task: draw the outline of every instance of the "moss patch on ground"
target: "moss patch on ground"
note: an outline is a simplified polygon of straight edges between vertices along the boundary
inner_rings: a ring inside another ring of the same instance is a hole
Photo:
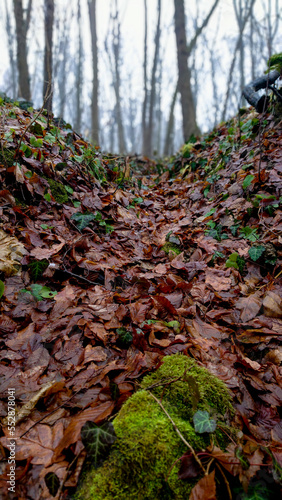
[[[179,461],[177,461],[187,449],[175,431],[170,421],[161,408],[146,389],[151,387],[150,391],[157,397],[162,399],[162,403],[185,438],[195,450],[205,449],[210,443],[211,434],[197,434],[194,429],[192,419],[196,410],[208,410],[228,431],[228,417],[233,411],[230,396],[225,384],[205,369],[199,366],[191,359],[183,355],[173,355],[164,358],[162,366],[155,372],[145,377],[141,385],[142,389],[128,399],[113,422],[117,438],[109,457],[100,468],[86,473],[83,484],[75,496],[75,500],[128,500],[187,499],[192,488],[196,481],[190,482],[178,479]],[[218,427],[212,435],[213,442],[224,448],[227,443],[227,436]]]

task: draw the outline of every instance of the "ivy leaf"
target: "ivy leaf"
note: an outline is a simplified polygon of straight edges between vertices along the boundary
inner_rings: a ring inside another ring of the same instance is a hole
[[[57,493],[60,486],[60,481],[57,475],[53,472],[50,472],[46,474],[44,478],[45,482],[50,494],[54,497],[55,497]]]
[[[92,459],[95,467],[96,468],[100,466],[108,456],[110,449],[112,445],[116,440],[116,436],[113,424],[109,422],[105,422],[100,428],[94,422],[88,421],[82,426],[81,432],[81,438],[84,445],[88,453]]]
[[[5,288],[4,282],[1,280],[0,281],[0,298],[3,296]]]
[[[265,250],[265,247],[261,245],[262,246],[257,246],[251,247],[248,251],[250,258],[254,261],[256,261],[261,257]]]
[[[217,425],[215,420],[210,418],[210,414],[206,411],[199,410],[194,414],[193,419],[195,431],[199,433],[203,433],[207,432],[210,433],[215,431]]]
[[[45,141],[50,144],[54,144],[56,142],[56,138],[52,135],[53,134],[47,133],[44,138]]]
[[[51,291],[51,289],[45,286],[43,286],[39,284],[32,284],[30,288],[31,288],[31,293],[37,301],[40,301],[44,299],[45,298],[53,298],[57,293],[57,291]]]
[[[247,175],[244,180],[242,184],[243,189],[245,189],[249,186],[250,186],[254,178],[255,178],[254,175]]]
[[[79,231],[81,231],[89,225],[91,221],[95,220],[95,215],[91,213],[88,213],[84,214],[79,212],[72,215],[71,218],[73,220],[76,222],[76,226]]]
[[[48,266],[49,264],[47,259],[40,260],[42,261],[36,260],[34,261],[29,264],[28,267],[30,269],[31,273],[31,275],[34,281],[38,281],[37,280],[43,273]]]
[[[43,140],[42,139],[38,139],[34,136],[31,136],[30,141],[30,145],[37,148],[38,147],[42,147],[43,143]]]
[[[118,346],[123,347],[121,348],[126,348],[130,346],[132,342],[133,338],[133,337],[132,333],[124,328],[119,328],[115,331],[117,331],[118,337],[117,342]]]

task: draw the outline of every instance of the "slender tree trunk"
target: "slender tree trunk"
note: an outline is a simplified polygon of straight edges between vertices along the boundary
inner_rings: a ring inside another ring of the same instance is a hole
[[[80,131],[81,129],[81,117],[82,113],[81,104],[82,86],[83,78],[83,44],[82,37],[81,20],[80,1],[78,0],[77,5],[77,15],[79,32],[78,35],[78,61],[76,71],[76,91],[75,114],[75,130]]]
[[[52,111],[53,84],[52,71],[53,47],[53,34],[54,12],[54,0],[45,0],[44,11],[44,17],[45,39],[44,62],[44,71],[43,94],[43,98],[45,101],[45,106],[49,115]]]
[[[189,67],[187,63],[187,44],[185,26],[185,19],[184,0],[174,0],[175,8],[175,29],[177,49],[178,70],[179,78],[179,90],[181,98],[181,103],[183,122],[183,129],[184,141],[187,142],[192,134],[198,134],[199,130],[196,121],[196,116],[192,92],[191,85],[191,75]]]
[[[99,82],[98,75],[98,54],[97,37],[96,14],[96,0],[88,0],[88,7],[89,13],[91,34],[92,50],[92,59],[93,75],[92,92],[91,115],[92,128],[91,135],[91,139],[94,144],[99,145],[99,118],[98,95]]]
[[[146,152],[146,135],[147,113],[148,94],[147,81],[147,47],[148,25],[148,19],[147,0],[144,0],[144,50],[143,73],[143,79],[144,93],[144,97],[142,111],[142,141],[143,139],[142,150],[144,156]]]
[[[224,121],[226,118],[227,105],[229,100],[231,89],[231,84],[235,66],[237,53],[240,47],[241,42],[244,29],[251,14],[254,4],[256,0],[250,0],[250,2],[248,5],[248,9],[244,16],[244,18],[241,24],[239,29],[239,33],[236,44],[232,61],[230,67],[229,71],[229,75],[227,85],[227,90],[225,98],[221,117],[221,121]]]
[[[150,96],[149,105],[149,114],[148,123],[146,127],[145,141],[144,148],[144,154],[147,156],[151,156],[153,151],[152,150],[153,141],[154,125],[154,117],[156,98],[156,78],[157,68],[159,61],[160,40],[160,36],[161,30],[160,31],[161,8],[161,0],[158,0],[158,16],[156,32],[155,39],[155,49],[154,58],[151,77]]]
[[[11,90],[9,89],[11,93],[12,98],[16,99],[17,90],[16,69],[16,63],[14,51],[14,34],[12,28],[10,15],[9,10],[7,4],[7,0],[5,0],[6,22],[6,29],[8,44],[9,57],[11,73]]]
[[[173,137],[174,121],[174,112],[177,96],[179,90],[178,85],[178,81],[177,81],[174,93],[171,101],[169,117],[167,125],[165,141],[164,148],[164,155],[167,156],[171,153]]]
[[[28,6],[27,15],[25,19],[24,18],[22,0],[13,0],[16,25],[17,51],[18,82],[18,95],[29,101],[31,100],[30,82],[27,59],[27,33],[29,25],[30,17],[31,6],[32,2],[30,0]]]

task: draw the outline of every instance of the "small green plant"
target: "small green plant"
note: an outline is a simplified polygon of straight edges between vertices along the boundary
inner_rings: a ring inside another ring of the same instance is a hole
[[[33,284],[30,286],[30,290],[26,289],[22,289],[21,291],[22,293],[26,293],[32,295],[35,299],[36,301],[40,301],[44,299],[54,298],[54,297],[57,293],[57,291],[52,291],[49,287],[43,286],[39,284]]]
[[[240,232],[240,236],[243,237],[243,238],[253,242],[257,241],[259,239],[259,235],[257,233],[257,228],[252,228],[248,226],[243,227],[245,228],[241,228]]]
[[[240,274],[242,274],[245,265],[245,261],[242,257],[241,258],[237,252],[235,252],[231,254],[230,255],[225,263],[226,267],[232,267],[239,270]]]
[[[123,348],[127,348],[132,344],[133,336],[131,332],[126,329],[127,328],[121,327],[123,328],[118,328],[116,331],[118,335],[117,344],[119,347]]]
[[[47,259],[42,259],[44,260],[35,260],[29,264],[28,263],[28,267],[31,273],[31,275],[34,281],[38,281],[36,280],[41,277],[46,268],[48,267],[49,263]]]
[[[248,251],[250,258],[255,262],[261,257],[265,250],[265,247],[261,245],[262,246],[255,246],[251,247]]]
[[[3,295],[5,290],[5,286],[3,281],[1,279],[0,281],[0,299],[1,299]]]
[[[223,239],[227,239],[228,237],[227,233],[222,233],[222,228],[224,227],[220,224],[215,223],[217,222],[212,221],[208,221],[207,224],[207,226],[211,229],[206,230],[205,233],[206,234],[211,237],[217,240],[217,241],[221,241]]]

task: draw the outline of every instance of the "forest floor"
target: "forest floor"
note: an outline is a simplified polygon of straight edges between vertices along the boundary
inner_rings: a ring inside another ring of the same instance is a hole
[[[165,355],[181,352],[191,357],[225,382],[231,392],[236,413],[233,424],[242,430],[232,452],[226,453],[225,467],[228,478],[235,474],[246,491],[235,498],[278,498],[282,467],[281,383],[282,295],[281,253],[282,233],[282,125],[270,112],[262,116],[248,110],[240,117],[218,127],[210,134],[184,146],[176,156],[161,162],[132,157],[104,156],[70,129],[48,121],[45,116],[30,109],[24,110],[12,103],[1,102],[0,201],[0,281],[1,309],[0,416],[2,420],[1,452],[2,458],[0,487],[4,499],[68,499],[75,490],[86,454],[80,435],[81,428],[88,420],[100,424],[115,414],[134,391],[136,381],[157,367]],[[8,397],[15,398],[16,491],[8,493],[9,458],[13,412],[7,421]]]

